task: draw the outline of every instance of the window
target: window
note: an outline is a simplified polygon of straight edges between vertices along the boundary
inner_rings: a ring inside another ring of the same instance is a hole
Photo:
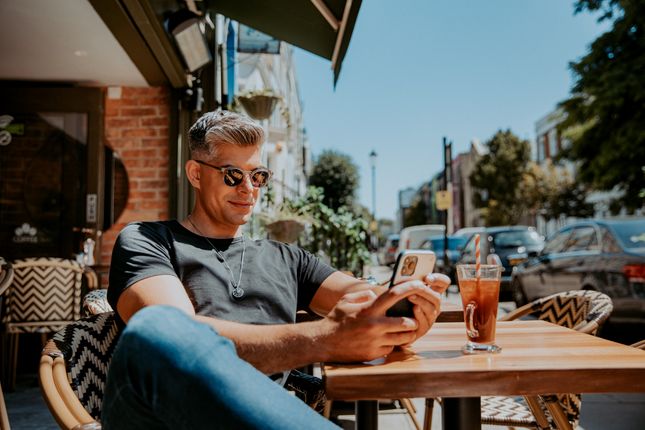
[[[551,238],[550,238],[544,248],[543,253],[547,254],[554,253],[558,253],[563,251],[565,243],[566,243],[568,238],[571,234],[571,229],[567,229],[558,233]]]
[[[616,253],[621,251],[620,247],[611,233],[606,227],[601,227],[601,238],[602,248],[603,252],[610,253]]]
[[[569,252],[589,250],[599,250],[599,245],[595,229],[591,226],[586,227],[579,227],[574,229],[568,239],[565,246],[565,251]]]

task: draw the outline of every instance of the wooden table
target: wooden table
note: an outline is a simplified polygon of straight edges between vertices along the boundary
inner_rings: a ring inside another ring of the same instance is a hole
[[[324,364],[323,375],[328,398],[335,400],[357,400],[357,429],[377,429],[377,399],[444,397],[443,412],[444,429],[463,429],[480,427],[480,395],[514,395],[558,393],[645,392],[645,351],[640,350],[541,321],[497,322],[497,344],[503,348],[501,354],[479,355],[462,355],[460,348],[466,342],[464,323],[436,323],[427,335],[417,341],[411,348],[394,352],[386,358],[359,364]]]
[[[436,322],[464,322],[463,308],[461,304],[457,304],[443,300],[442,299],[441,306],[441,312],[438,316]]]

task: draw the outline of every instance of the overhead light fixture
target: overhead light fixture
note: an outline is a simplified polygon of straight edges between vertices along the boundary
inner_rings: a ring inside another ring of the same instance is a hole
[[[212,59],[204,33],[203,23],[199,16],[187,9],[180,9],[169,16],[166,22],[167,29],[172,35],[183,58],[185,64],[189,71],[193,72],[201,68],[212,61]]]

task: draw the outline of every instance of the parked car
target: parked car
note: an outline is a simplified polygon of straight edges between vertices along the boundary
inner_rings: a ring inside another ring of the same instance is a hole
[[[487,228],[480,233],[481,261],[485,264],[489,255],[494,254],[498,257],[503,269],[501,277],[500,294],[500,300],[512,300],[511,282],[513,269],[519,264],[525,262],[529,257],[538,255],[544,245],[544,239],[533,227],[523,226],[500,226]],[[475,264],[475,239],[474,234],[464,247],[459,264]]]
[[[390,234],[386,239],[385,243],[381,250],[381,264],[386,265],[392,265],[396,261],[398,244],[399,244],[399,234]]]
[[[463,237],[467,242],[474,234],[479,233],[481,234],[485,229],[485,227],[465,227],[459,229],[453,233],[453,236],[458,236]]]
[[[421,249],[425,249],[432,250],[436,256],[435,272],[443,273],[449,276],[453,282],[457,282],[455,275],[456,271],[455,266],[460,258],[462,250],[467,241],[467,238],[463,236],[448,236],[448,254],[449,264],[445,265],[444,236],[440,236],[432,236],[426,239],[420,246]]]
[[[645,218],[627,220],[589,220],[577,222],[563,228],[550,237],[541,253],[528,261],[513,273],[513,295],[517,305],[555,293],[568,290],[589,289],[605,293],[611,297],[614,304],[611,321],[616,322],[645,322]]]
[[[445,230],[445,226],[438,224],[429,224],[425,225],[419,225],[403,228],[399,234],[399,244],[397,254],[406,249],[418,249],[423,241],[430,236],[443,235]]]

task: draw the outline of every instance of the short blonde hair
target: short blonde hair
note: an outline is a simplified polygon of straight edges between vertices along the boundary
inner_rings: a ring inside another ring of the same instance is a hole
[[[214,111],[203,114],[193,125],[190,129],[188,134],[189,140],[189,147],[192,158],[209,160],[217,157],[217,148],[223,144],[228,144],[240,146],[261,146],[264,142],[265,136],[264,129],[258,124],[249,118],[243,115],[228,111]]]

